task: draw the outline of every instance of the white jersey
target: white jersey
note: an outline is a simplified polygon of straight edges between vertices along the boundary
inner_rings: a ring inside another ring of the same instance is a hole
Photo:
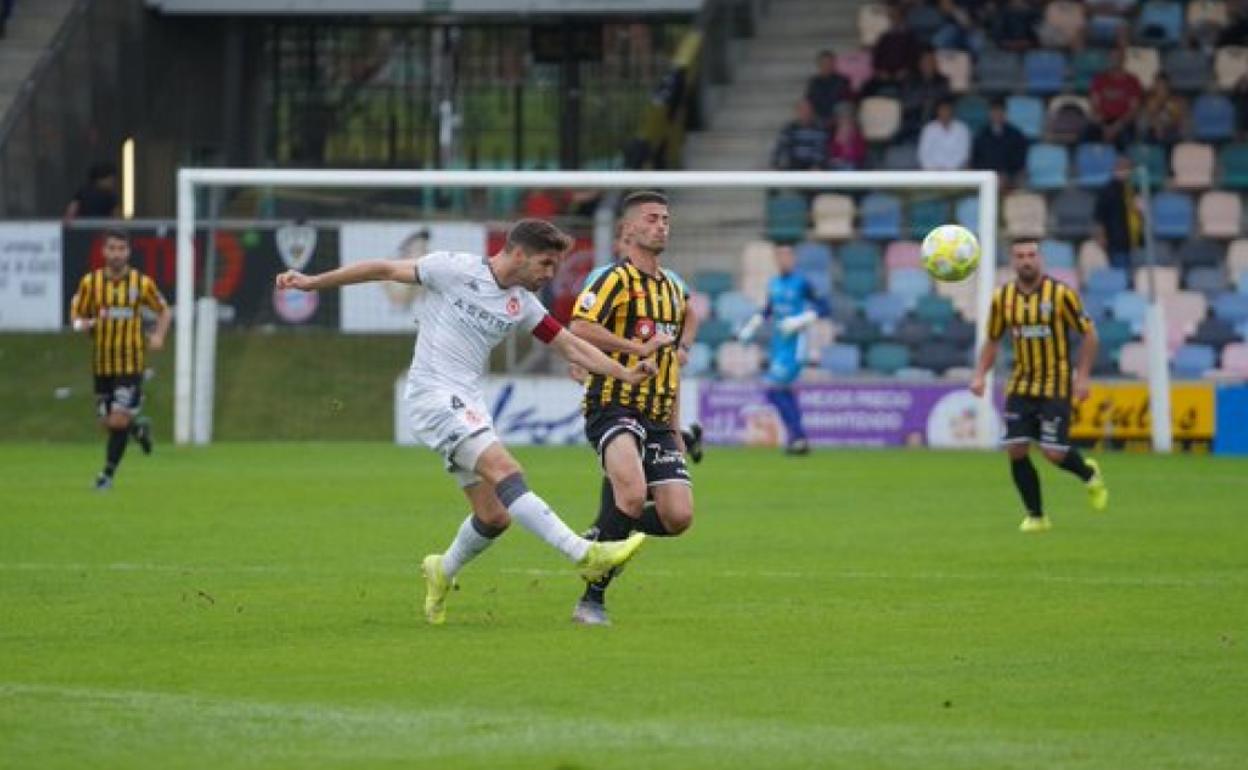
[[[560,328],[533,294],[522,287],[500,288],[484,256],[467,253],[434,252],[420,259],[416,267],[419,280],[426,290],[417,307],[418,335],[408,377],[408,394],[416,396],[429,391],[453,391],[477,400],[483,400],[482,385],[491,351],[514,329],[532,333],[548,343]]]

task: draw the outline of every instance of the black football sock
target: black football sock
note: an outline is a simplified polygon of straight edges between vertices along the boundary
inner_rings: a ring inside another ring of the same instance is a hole
[[[594,526],[597,541],[615,541],[627,539],[638,522],[620,511],[616,505],[610,480],[604,477],[600,497],[600,508]],[[605,592],[615,574],[613,570],[599,580],[588,584],[582,600],[605,604]]]
[[[1065,455],[1062,461],[1057,465],[1062,469],[1068,471],[1080,478],[1085,483],[1093,477],[1094,473],[1093,469],[1087,464],[1079,451],[1072,446]]]
[[[648,535],[660,537],[669,537],[672,533],[666,528],[657,512],[657,508],[653,502],[647,501],[642,514],[637,524],[638,529]]]
[[[114,476],[115,472],[123,457],[130,434],[129,427],[117,430],[110,430],[107,443],[106,462],[103,473],[110,478]]]
[[[1028,514],[1032,516],[1042,516],[1040,481],[1035,467],[1032,463],[1029,456],[1025,456],[1021,459],[1011,460],[1011,470],[1014,482],[1018,490]]]

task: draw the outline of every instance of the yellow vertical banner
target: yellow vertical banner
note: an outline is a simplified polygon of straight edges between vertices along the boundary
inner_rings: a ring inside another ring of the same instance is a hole
[[[1073,405],[1070,438],[1079,440],[1112,439],[1145,439],[1151,436],[1152,418],[1147,385],[1142,383],[1092,383],[1088,399]],[[1172,427],[1174,438],[1180,440],[1211,440],[1214,434],[1215,416],[1215,398],[1213,384],[1201,382],[1172,384],[1171,390]]]

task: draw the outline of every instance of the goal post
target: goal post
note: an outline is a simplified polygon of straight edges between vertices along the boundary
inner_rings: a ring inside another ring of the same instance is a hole
[[[653,188],[670,191],[695,189],[718,190],[883,191],[931,190],[972,193],[978,197],[978,227],[974,228],[981,242],[982,257],[975,290],[975,349],[980,350],[986,337],[988,311],[996,278],[998,231],[998,180],[995,173],[983,171],[841,171],[835,172],[625,171],[511,171],[183,168],[177,176],[175,442],[179,444],[206,442],[212,431],[203,427],[204,416],[195,413],[212,399],[196,389],[213,387],[204,376],[197,376],[196,367],[210,351],[195,353],[196,340],[211,340],[213,335],[196,335],[196,282],[193,239],[197,224],[196,197],[200,190],[230,187],[370,189],[538,188],[613,191]],[[987,445],[998,435],[991,409],[979,409],[979,434]],[[680,229],[680,210],[675,210],[675,231]],[[757,227],[760,237],[765,228],[761,216]],[[991,379],[985,399],[993,397]]]

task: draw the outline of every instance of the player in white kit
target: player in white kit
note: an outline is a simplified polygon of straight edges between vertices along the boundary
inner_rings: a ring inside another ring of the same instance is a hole
[[[489,258],[467,253],[436,252],[420,258],[366,260],[311,277],[291,270],[276,277],[277,287],[314,291],[370,281],[394,281],[425,286],[426,292],[416,311],[419,330],[405,392],[405,404],[417,437],[445,459],[447,468],[460,483],[473,509],[445,553],[426,556],[421,564],[426,582],[425,616],[433,624],[445,621],[445,601],[459,570],[493,543],[514,519],[577,564],[586,580],[596,579],[631,558],[645,538],[640,532],[625,541],[595,543],[576,534],[526,484],[521,467],[497,438],[481,387],[491,350],[516,328],[554,347],[567,361],[597,373],[637,384],[654,375],[656,367],[648,359],[628,369],[561,327],[532,293],[552,280],[560,260],[571,246],[573,239],[545,220],[523,219],[513,225],[502,250]]]

